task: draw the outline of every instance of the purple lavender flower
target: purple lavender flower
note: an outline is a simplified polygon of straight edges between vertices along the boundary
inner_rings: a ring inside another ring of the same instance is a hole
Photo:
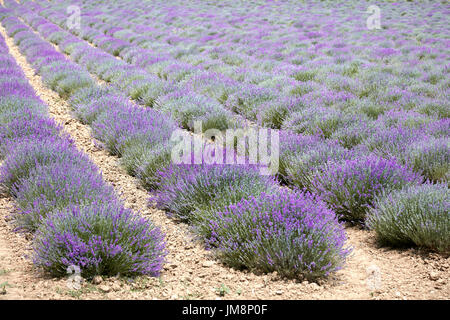
[[[58,276],[65,276],[67,272],[67,267],[73,265],[80,267],[82,276],[91,278],[96,275],[134,275],[145,274],[155,276],[159,274],[166,255],[164,238],[160,230],[149,221],[114,203],[109,204],[95,204],[88,206],[71,206],[56,212],[43,221],[36,234],[34,242],[34,263],[53,275]]]
[[[341,218],[352,221],[360,221],[364,219],[368,209],[373,205],[373,200],[377,195],[386,190],[393,190],[401,188],[408,185],[418,184],[422,179],[419,175],[415,173],[409,168],[400,164],[394,159],[389,160],[373,155],[336,162],[332,161],[326,164],[324,168],[316,175],[312,179],[313,190],[323,197],[322,198]]]
[[[209,223],[211,230],[211,236],[208,241],[209,245],[215,249],[219,257],[226,263],[236,268],[246,268],[257,271],[268,272],[276,271],[283,276],[315,280],[341,268],[349,251],[345,246],[346,235],[342,225],[338,223],[335,213],[327,208],[321,200],[310,194],[294,192],[282,192],[274,194],[262,194],[258,196],[253,196],[231,205],[216,213]]]

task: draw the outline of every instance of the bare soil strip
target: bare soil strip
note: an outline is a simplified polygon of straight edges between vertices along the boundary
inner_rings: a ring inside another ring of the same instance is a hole
[[[13,210],[12,199],[0,198],[0,299],[173,299],[398,299],[450,299],[450,259],[436,254],[421,251],[417,249],[395,250],[377,247],[373,233],[354,227],[347,227],[348,242],[354,249],[345,268],[320,284],[279,279],[276,274],[257,275],[244,271],[237,271],[227,267],[214,260],[201,244],[194,241],[187,225],[169,219],[163,211],[148,207],[148,195],[136,179],[130,176],[120,167],[118,158],[97,147],[91,136],[89,127],[82,124],[72,116],[68,104],[54,92],[47,89],[10,38],[6,34],[4,28],[0,26],[0,32],[5,38],[11,53],[24,71],[29,81],[42,100],[47,103],[51,115],[73,138],[78,148],[86,153],[102,171],[105,179],[114,186],[127,206],[152,219],[166,234],[167,247],[169,251],[168,260],[160,278],[142,277],[135,279],[109,278],[96,285],[84,282],[80,291],[67,288],[66,279],[48,279],[33,268],[30,259],[30,241],[22,235],[13,232],[7,217]]]

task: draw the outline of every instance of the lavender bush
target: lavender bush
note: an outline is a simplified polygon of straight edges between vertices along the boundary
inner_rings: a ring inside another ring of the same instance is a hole
[[[173,116],[177,120],[181,127],[194,131],[194,121],[201,121],[203,130],[213,129],[224,130],[238,126],[237,123],[232,113],[226,110],[217,102],[206,97],[185,91],[178,91],[161,97],[160,101],[161,105],[158,109]]]
[[[0,97],[0,106],[1,110],[0,117],[0,124],[5,125],[17,117],[24,115],[23,118],[27,118],[32,115],[38,116],[42,116],[46,115],[47,111],[44,106],[41,102],[37,100],[24,97],[20,97],[16,95],[9,96],[4,96]],[[26,115],[22,114],[28,113]]]
[[[193,212],[198,209],[203,209],[205,206],[210,208],[222,204],[233,203],[241,199],[246,196],[263,192],[268,192],[275,187],[275,181],[269,176],[261,176],[257,167],[248,165],[227,165],[171,165],[157,174],[160,183],[154,197],[158,208],[167,210],[172,214],[181,219],[189,221]]]
[[[164,239],[161,231],[149,221],[139,217],[131,211],[113,203],[109,204],[95,204],[88,206],[72,206],[56,212],[43,221],[36,234],[34,245],[34,263],[55,276],[67,276],[67,267],[73,265],[79,266],[83,277],[91,278],[96,275],[131,275],[145,274],[154,276],[158,275],[166,254],[164,247]]]
[[[421,173],[425,179],[435,182],[441,181],[443,182],[447,181],[447,184],[450,180],[450,142],[448,138],[432,138],[416,142],[409,146],[406,156],[405,155],[406,161],[415,170]]]
[[[0,170],[0,183],[10,192],[15,183],[29,176],[34,169],[39,166],[49,166],[56,163],[62,163],[67,162],[75,165],[89,162],[88,156],[79,154],[75,151],[74,147],[70,141],[64,140],[58,137],[50,137],[41,141],[37,144],[35,139],[27,139],[14,144],[14,149],[10,149],[9,155],[5,159]]]
[[[57,92],[64,98],[68,98],[78,90],[85,87],[90,87],[94,85],[93,81],[88,75],[84,74],[80,74],[74,73],[72,68],[63,62],[55,62],[54,64],[50,64],[40,70],[44,75],[44,80],[51,88]]]
[[[116,109],[129,105],[129,102],[125,99],[120,99],[119,97],[107,94],[104,96],[96,98],[93,97],[86,102],[72,103],[73,109],[74,107],[74,112],[80,121],[86,124],[92,125],[100,117],[106,112]]]
[[[32,111],[26,110],[23,114],[17,115],[1,128],[0,129],[0,143],[5,144],[7,140],[10,144],[13,140],[18,141],[22,139],[26,139],[32,137],[38,137],[42,138],[49,137],[53,137],[58,134],[60,127],[55,124],[54,120],[49,118],[36,116]]]
[[[230,94],[226,102],[226,106],[230,108],[234,112],[241,114],[250,120],[255,121],[257,118],[258,110],[261,104],[266,103],[277,98],[276,93],[269,89],[258,88],[253,86],[249,86],[248,88],[243,88],[242,92]]]
[[[311,108],[306,108],[290,115],[283,124],[282,129],[289,130],[298,133],[317,135],[323,136],[325,138],[329,138],[334,131],[341,127],[349,125],[352,121],[356,121],[352,117],[332,108],[321,108],[313,107]]]
[[[339,224],[333,211],[329,210],[323,202],[310,194],[294,192],[283,192],[270,195],[263,193],[258,196],[253,196],[231,205],[216,213],[209,223],[212,232],[208,242],[216,251],[221,260],[233,267],[241,269],[246,268],[261,272],[271,272],[276,271],[283,276],[293,278],[302,278],[310,280],[315,280],[341,268],[349,251],[345,246],[346,236],[343,227]]]
[[[49,165],[34,167],[27,176],[18,180],[12,187],[11,193],[14,197],[19,210],[18,214],[15,216],[17,225],[21,228],[31,231],[35,231],[42,222],[43,219],[52,212],[66,207],[70,205],[87,205],[91,203],[97,203],[97,204],[114,202],[117,198],[112,187],[105,184],[102,177],[91,163],[56,163]]]
[[[351,221],[360,221],[364,220],[366,213],[373,204],[374,198],[384,190],[392,190],[399,189],[405,186],[419,183],[422,178],[407,167],[403,166],[393,159],[389,160],[373,155],[336,162],[332,161],[326,164],[324,168],[312,178],[312,186],[313,190],[320,194],[329,207],[337,213],[342,218]]]
[[[290,184],[302,189],[304,188],[309,190],[313,190],[313,182],[314,176],[322,169],[324,164],[332,161],[336,162],[352,158],[352,154],[346,149],[332,142],[322,142],[311,144],[301,152],[287,154],[284,156],[285,168],[285,174],[284,179]]]
[[[119,108],[107,109],[100,115],[92,125],[94,136],[105,144],[107,150],[114,154],[121,156],[126,148],[137,140],[144,140],[153,143],[159,143],[168,139],[176,128],[175,124],[160,114],[151,109],[142,109],[130,104],[123,105]]]
[[[88,276],[99,274],[110,275],[120,273],[133,275],[140,274],[157,275],[162,266],[165,254],[163,234],[148,221],[140,218],[130,210],[125,209],[115,194],[113,188],[105,183],[97,168],[86,155],[78,151],[71,140],[52,119],[48,118],[47,107],[35,94],[21,70],[7,54],[8,48],[0,37],[0,70],[8,75],[8,79],[0,77],[0,124],[0,150],[5,158],[0,169],[0,186],[6,193],[14,198],[18,211],[14,220],[20,228],[25,228],[31,231],[38,229],[33,242],[35,264],[56,276],[63,276],[67,274],[67,267],[73,264],[82,268],[82,273]],[[75,68],[69,73],[70,64],[51,60],[33,60],[37,56],[46,54],[33,49],[45,43],[30,32],[20,42],[20,48],[29,58],[36,69],[42,71],[48,85],[69,95],[86,86],[73,86],[64,80],[77,79],[79,69]],[[7,24],[8,31],[21,22],[16,19],[10,19]],[[89,96],[84,88],[78,98]]]
[[[172,161],[172,154],[173,144],[165,142],[157,144],[153,144],[146,141],[140,141],[129,146],[124,152],[122,156],[122,163],[129,173],[138,177],[144,187],[149,190],[153,190],[158,188],[160,183],[158,172],[169,166]]]
[[[376,133],[380,126],[385,127],[375,122],[367,121],[360,119],[360,120],[342,127],[337,128],[330,137],[330,139],[338,141],[341,146],[348,149],[357,149],[363,142],[368,140],[368,138]]]
[[[381,194],[374,200],[374,207],[369,211],[366,224],[376,232],[377,236],[382,243],[395,246],[406,246],[415,245],[424,247],[446,253],[450,253],[450,240],[448,236],[450,229],[450,199],[447,184],[425,184],[417,186],[411,186],[398,190]]]
[[[278,101],[271,101],[261,106],[262,110],[258,113],[257,117],[257,121],[263,126],[268,127],[275,129],[280,129],[286,119],[291,113],[303,108],[304,108],[304,104],[300,99],[294,98],[287,98],[281,99]]]
[[[295,134],[290,132],[284,131],[280,131],[279,139],[279,165],[278,176],[282,181],[287,182],[287,169],[291,164],[292,162],[296,160],[298,155],[308,151],[307,150],[312,146],[316,146],[321,144],[322,140],[320,137],[307,135]]]

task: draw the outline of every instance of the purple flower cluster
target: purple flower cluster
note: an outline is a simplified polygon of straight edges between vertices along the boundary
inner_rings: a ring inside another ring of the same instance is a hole
[[[450,231],[450,197],[447,184],[426,184],[408,187],[388,193],[384,193],[375,200],[374,208],[368,213],[367,226],[375,231],[380,241],[395,246],[405,246],[413,244],[446,253],[450,253],[450,238],[447,236]]]
[[[152,223],[120,205],[114,204],[99,204],[95,204],[81,206],[71,205],[63,210],[59,210],[43,221],[37,233],[34,241],[35,255],[34,260],[37,265],[41,266],[53,274],[63,276],[67,274],[67,266],[75,265],[80,267],[83,276],[92,277],[99,274],[108,275],[126,274],[131,275],[138,275],[143,274],[157,276],[162,266],[165,254],[164,235]]]
[[[332,108],[310,107],[291,114],[283,124],[283,129],[298,133],[306,133],[314,135],[319,135],[325,138],[329,138],[338,128],[347,126],[351,123],[360,120],[355,117],[352,117]]]
[[[313,177],[320,172],[327,163],[336,162],[356,158],[356,153],[352,153],[348,150],[333,141],[322,141],[320,140],[316,142],[311,142],[301,150],[298,150],[297,152],[285,155],[286,163],[284,168],[285,172],[284,179],[289,183],[299,188],[303,188],[313,191]]]
[[[248,268],[255,271],[270,272],[277,271],[281,276],[305,278],[309,280],[314,280],[341,268],[349,251],[345,246],[346,236],[342,225],[338,223],[335,213],[326,207],[325,203],[308,193],[279,192],[275,194],[262,194],[258,196],[249,198],[228,206],[216,213],[209,223],[212,233],[208,241],[211,246],[217,248],[217,253],[226,263],[237,268]]]
[[[277,188],[276,183],[271,176],[261,176],[257,166],[253,165],[209,165],[205,164],[191,165],[177,165],[173,164],[158,173],[158,177],[160,182],[153,198],[159,208],[167,210],[178,218],[189,221],[194,211],[198,209],[207,209],[213,211],[218,207],[236,202],[251,195],[256,196],[263,192],[269,193]]]
[[[421,181],[421,177],[410,169],[400,164],[394,159],[388,160],[375,155],[370,155],[342,161],[331,161],[324,165],[324,168],[312,177],[312,189],[321,195],[324,201],[339,215],[346,220],[355,221],[359,221],[364,220],[367,212],[372,205],[375,197],[384,191],[399,189],[408,185],[417,184]]]
[[[36,166],[27,172],[27,176],[19,179],[12,187],[11,193],[15,198],[16,203],[19,208],[19,213],[16,218],[18,224],[29,230],[36,230],[40,225],[43,219],[56,210],[61,210],[70,205],[86,205],[95,203],[99,205],[113,203],[117,202],[117,198],[112,187],[105,184],[96,167],[85,158],[83,162],[78,161],[70,162],[56,162],[50,165]],[[44,144],[44,153],[48,154],[52,154],[51,146]],[[55,158],[53,154],[51,158]]]

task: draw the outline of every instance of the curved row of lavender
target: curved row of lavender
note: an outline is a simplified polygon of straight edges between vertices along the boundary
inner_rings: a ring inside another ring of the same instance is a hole
[[[8,30],[16,30],[14,37],[22,51],[29,59],[42,61],[43,65],[36,68],[47,85],[69,100],[79,118],[91,126],[95,135],[109,151],[120,156],[129,171],[139,177],[149,189],[155,189],[158,206],[167,210],[178,217],[193,224],[198,233],[222,260],[235,267],[263,271],[278,271],[281,275],[314,279],[321,277],[341,268],[349,251],[345,246],[345,231],[334,213],[317,197],[300,192],[282,192],[273,178],[259,175],[258,166],[210,165],[205,164],[183,166],[170,164],[170,150],[169,133],[176,128],[174,122],[152,109],[138,107],[114,89],[93,84],[89,77],[89,73],[59,54],[15,17],[3,19],[3,23]],[[259,215],[265,214],[266,219],[248,219],[245,233],[228,228],[211,232],[212,228],[227,220],[225,210],[234,205],[239,207],[248,206],[248,212],[255,212]],[[43,34],[52,35],[56,27],[38,16],[34,16],[16,4],[6,1],[7,5],[12,8]],[[266,213],[255,211],[248,199],[255,199],[266,203],[275,195],[284,200],[269,206]],[[226,258],[232,248],[234,264]],[[77,40],[67,34],[66,40],[73,43]],[[39,48],[42,44],[46,48],[45,52]],[[236,241],[229,242],[230,234]]]
[[[446,24],[443,30],[424,30],[406,15],[409,11],[423,15],[426,20],[437,27],[443,24],[442,15],[449,9],[439,3],[428,7],[386,4],[388,25],[381,32],[365,30],[365,24],[354,24],[347,16],[348,5],[332,6],[335,23],[353,29],[336,42],[331,39],[339,30],[327,23],[320,33],[306,28],[307,22],[295,26],[296,31],[291,37],[274,22],[262,33],[264,38],[278,39],[278,32],[284,32],[282,48],[299,45],[287,55],[270,51],[272,40],[263,41],[265,48],[260,54],[253,49],[260,44],[252,41],[252,32],[261,33],[257,26],[263,21],[245,13],[245,38],[234,31],[242,27],[238,21],[220,21],[220,14],[229,11],[211,7],[208,15],[197,14],[209,9],[202,3],[190,3],[191,9],[177,2],[137,5],[131,10],[124,8],[125,3],[98,5],[93,10],[89,2],[79,1],[83,20],[82,28],[69,30],[108,52],[121,57],[130,63],[197,94],[204,94],[261,124],[309,135],[311,138],[286,134],[282,142],[280,178],[292,185],[320,194],[340,216],[350,220],[363,220],[374,206],[375,198],[391,190],[422,182],[435,183],[436,192],[447,191],[450,162],[448,104],[448,80],[445,76],[448,69],[448,50],[445,46]],[[44,3],[46,11],[35,5],[35,10],[65,28],[66,17],[66,2],[61,0],[59,5]],[[437,238],[448,234],[449,218],[445,196],[438,206],[441,222],[425,229],[434,229]],[[221,28],[220,36],[207,37],[202,31],[211,32],[200,26],[210,22],[210,13]],[[170,104],[171,95],[163,92],[151,99],[165,102],[174,109],[184,105],[182,101]],[[323,19],[318,12],[324,6],[311,3],[311,12],[303,15],[307,19]],[[256,17],[271,17],[263,7],[256,8],[251,3],[250,8],[260,12]],[[148,85],[140,81],[127,83],[129,90]],[[173,36],[172,28],[180,28],[185,37]],[[402,30],[405,26],[415,29],[412,38]],[[293,5],[287,2],[280,6],[287,10]],[[433,38],[424,36],[421,31],[432,32]],[[424,215],[428,211],[422,208],[415,215]],[[362,7],[352,7],[355,13]],[[289,22],[293,18],[285,11]],[[317,22],[312,28],[321,28]],[[425,243],[416,239],[413,243]]]
[[[33,232],[34,263],[54,275],[63,276],[67,274],[67,268],[71,266],[79,267],[82,275],[88,278],[97,275],[135,275],[139,274],[158,275],[164,262],[165,252],[164,235],[150,221],[125,208],[115,193],[113,188],[104,181],[98,169],[86,155],[77,150],[71,138],[63,133],[60,126],[48,115],[47,107],[36,95],[16,61],[10,54],[4,39],[0,37],[0,158],[2,162],[0,169],[0,185],[3,192],[14,198],[16,207],[13,217],[18,229]],[[45,68],[47,61],[41,57],[56,58],[56,54],[49,52],[45,46],[21,37],[15,40],[23,50],[33,50],[41,55],[33,55],[33,63],[36,68]],[[10,36],[26,32],[24,28],[13,27],[8,30]],[[8,12],[0,9],[0,20],[9,20],[4,19]]]

